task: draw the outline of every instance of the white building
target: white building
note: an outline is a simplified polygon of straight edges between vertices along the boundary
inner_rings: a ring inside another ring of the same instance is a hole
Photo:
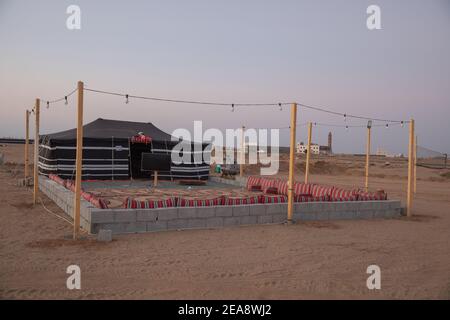
[[[297,146],[297,153],[300,153],[305,154],[307,149],[307,145],[301,144],[303,143],[298,143]],[[320,146],[317,144],[311,144],[311,146],[310,146],[312,154],[319,154],[320,152]]]

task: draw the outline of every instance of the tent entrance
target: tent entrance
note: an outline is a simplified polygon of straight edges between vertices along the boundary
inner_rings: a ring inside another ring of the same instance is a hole
[[[141,168],[142,153],[152,153],[152,148],[151,144],[137,143],[130,141],[130,162],[129,160],[130,168],[130,174],[131,178],[136,179],[142,178],[149,179],[152,177],[152,172],[142,171]]]

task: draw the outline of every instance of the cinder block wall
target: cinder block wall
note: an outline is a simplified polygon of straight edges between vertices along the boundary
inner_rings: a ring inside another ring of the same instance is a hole
[[[190,208],[134,209],[97,209],[82,199],[81,212],[81,225],[85,230],[95,234],[101,229],[112,230],[115,234],[148,232],[172,230],[218,228],[232,226],[261,224],[282,223],[287,219],[287,204],[265,204]],[[401,201],[390,200],[388,201],[325,202],[295,203],[293,217],[295,221],[330,220],[355,219],[390,218],[399,217],[401,213]],[[73,217],[73,192],[44,177],[40,177],[40,189],[48,196],[71,217]],[[240,185],[245,185],[244,180],[236,182]]]

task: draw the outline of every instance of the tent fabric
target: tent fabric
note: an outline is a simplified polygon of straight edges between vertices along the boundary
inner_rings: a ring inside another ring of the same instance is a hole
[[[157,153],[171,153],[173,148],[179,142],[173,140],[172,136],[162,131],[151,123],[145,123],[102,119],[98,119],[83,126],[83,147],[82,180],[98,180],[125,179],[143,177],[150,177],[152,173],[143,173],[135,168],[140,168],[140,153],[144,152]],[[40,136],[38,172],[43,175],[55,174],[65,179],[73,179],[75,175],[76,141],[76,129],[64,131]],[[169,179],[209,179],[209,163],[203,162],[198,164],[177,164],[172,163],[170,171],[158,172],[158,177]],[[151,138],[151,144],[131,144],[130,139],[140,132]],[[208,144],[202,144],[201,150],[208,150]],[[191,158],[193,158],[194,150],[194,144],[192,144]]]

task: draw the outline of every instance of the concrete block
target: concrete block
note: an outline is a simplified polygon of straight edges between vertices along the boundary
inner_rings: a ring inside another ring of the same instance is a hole
[[[222,217],[212,217],[214,218],[209,218],[205,219],[206,221],[206,227],[209,228],[220,228],[224,226],[224,222]]]
[[[193,207],[182,207],[178,208],[178,218],[181,219],[189,219],[196,218],[197,208]]]
[[[94,209],[92,210],[91,211],[91,223],[110,223],[114,222],[114,212],[111,210]],[[69,215],[71,215],[71,211],[70,210]]]
[[[215,207],[215,216],[218,217],[231,217],[232,215],[232,207],[230,206],[219,206]]]
[[[282,223],[286,221],[287,219],[287,212],[285,213],[280,214],[272,215],[272,219],[273,223]]]
[[[147,222],[147,229],[145,229],[149,232],[158,231],[164,231],[168,229],[167,221],[163,220],[159,220],[157,221],[153,221]]]
[[[330,215],[330,211],[323,211],[321,212],[317,212],[316,215],[316,220],[329,220]]]
[[[240,224],[240,218],[238,217],[224,217],[223,220],[224,218],[223,222],[224,226],[235,226]]]
[[[112,240],[112,230],[110,230],[100,229],[97,235],[97,241],[102,242],[111,242]]]
[[[196,214],[197,218],[208,218],[215,217],[215,207],[199,207],[197,208],[196,209]]]
[[[307,213],[301,213],[299,217],[300,219],[300,221],[310,221],[317,220],[316,217],[316,213],[314,212],[311,212]]]
[[[266,214],[272,214],[270,215],[276,214],[280,214],[281,212],[281,204],[270,204],[266,206]]]
[[[135,209],[115,209],[114,212],[114,221],[117,222],[136,222],[137,213]]]
[[[344,220],[355,219],[356,217],[356,212],[352,211],[340,211],[342,212],[337,212],[333,214],[331,212],[330,216],[330,220]]]
[[[206,219],[198,218],[194,219],[188,219],[188,228],[193,228],[197,229],[200,228],[206,228]]]
[[[137,209],[136,212],[136,221],[140,222],[141,221],[145,221],[147,222],[152,221],[156,221],[157,217],[157,213],[156,213],[155,209]]]
[[[174,220],[168,220],[167,222],[167,226],[168,230],[176,230],[187,229],[189,225],[189,219],[176,219]]]
[[[142,233],[147,231],[147,222],[125,222],[127,223],[123,223],[124,227],[124,233]]]
[[[156,209],[157,216],[157,220],[161,220],[165,221],[170,220],[174,220],[178,219],[178,209],[176,208],[164,208],[162,209]]]
[[[355,216],[357,220],[358,219],[372,219],[373,217],[373,211],[371,210],[365,210],[363,211],[357,211]]]
[[[373,205],[372,201],[362,201],[360,205],[359,211],[360,210],[372,210],[374,209],[374,205]]]
[[[252,216],[249,215],[245,216],[240,216],[240,225],[250,225],[257,224],[258,220],[258,216]]]
[[[263,204],[257,204],[253,205],[249,205],[249,214],[252,215],[258,216],[259,215],[265,215],[266,213],[267,206]]]
[[[96,234],[102,229],[109,230],[114,234],[118,234],[125,233],[125,225],[122,223],[99,223],[97,224],[93,224],[93,233]]]
[[[248,216],[249,214],[249,205],[238,205],[236,206],[232,206],[232,215],[238,217],[244,216]]]
[[[396,209],[401,208],[401,201],[395,200],[392,200],[388,201],[384,201],[387,202],[390,209]]]
[[[272,215],[264,215],[256,217],[258,218],[258,223],[261,224],[266,224],[273,223],[273,220]]]

